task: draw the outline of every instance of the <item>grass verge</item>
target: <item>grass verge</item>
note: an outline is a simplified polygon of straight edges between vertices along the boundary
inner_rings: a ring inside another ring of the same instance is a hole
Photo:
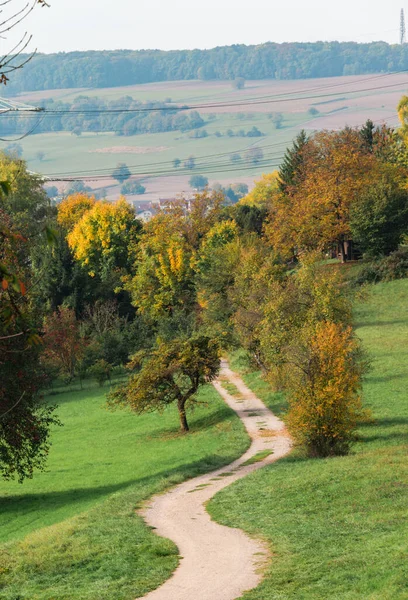
[[[199,399],[209,406],[199,405],[190,416],[191,434],[180,435],[177,412],[173,406],[162,415],[156,414],[137,416],[127,411],[107,412],[103,390],[93,389],[57,395],[58,413],[64,426],[54,432],[47,472],[35,474],[34,479],[23,484],[0,482],[0,599],[6,600],[129,600],[143,595],[167,579],[178,563],[177,549],[171,541],[156,537],[135,511],[146,498],[184,480],[230,463],[247,449],[249,440],[239,419],[222,401],[211,385],[201,391]]]
[[[372,368],[364,387],[365,404],[372,410],[375,421],[360,428],[360,439],[349,456],[322,460],[305,459],[293,454],[273,465],[260,470],[220,492],[209,504],[209,511],[218,522],[240,528],[269,540],[273,557],[261,585],[243,596],[247,600],[324,600],[329,598],[345,600],[402,600],[408,598],[408,577],[406,567],[408,556],[408,429],[408,280],[372,286],[367,303],[356,307],[357,331],[372,359]],[[284,409],[282,396],[272,394],[257,372],[249,371],[241,356],[234,356],[233,368],[240,370],[247,384],[278,413]]]

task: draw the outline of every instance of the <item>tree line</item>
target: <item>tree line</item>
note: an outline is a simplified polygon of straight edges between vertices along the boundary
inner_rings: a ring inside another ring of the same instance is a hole
[[[7,85],[10,94],[35,90],[87,87],[95,88],[114,87],[162,81],[189,80],[199,79],[206,80],[274,79],[278,80],[353,75],[404,70],[408,68],[408,50],[406,45],[391,45],[384,42],[359,43],[347,42],[286,43],[280,44],[269,42],[258,46],[235,45],[220,47],[208,50],[184,50],[170,51],[150,50],[130,51],[126,50],[110,51],[92,51],[61,53],[48,55],[38,54],[31,60],[29,69],[15,71],[12,82]]]
[[[126,367],[126,377],[112,387],[108,400],[111,409],[129,406],[138,414],[176,404],[182,431],[189,431],[188,416],[199,387],[217,377],[221,353],[240,346],[263,372],[270,385],[285,392],[289,407],[287,423],[294,440],[313,456],[342,455],[349,451],[359,422],[367,417],[362,405],[361,388],[367,362],[352,327],[353,288],[342,265],[350,259],[346,246],[352,242],[366,261],[387,259],[398,253],[408,231],[408,198],[407,97],[398,106],[402,127],[397,130],[367,122],[363,128],[319,132],[308,137],[303,131],[288,149],[280,171],[263,176],[252,191],[231,206],[222,188],[198,191],[192,200],[179,199],[162,208],[148,223],[140,223],[123,197],[113,204],[83,193],[71,194],[56,207],[51,205],[38,177],[28,172],[23,161],[3,155],[0,160],[1,202],[0,255],[0,472],[5,477],[29,478],[38,467],[43,469],[50,442],[50,426],[58,422],[54,408],[40,397],[55,378],[83,381],[92,376],[102,385]],[[338,254],[339,262],[328,260]]]
[[[56,114],[46,114],[44,118],[39,120],[34,133],[67,131],[77,135],[88,132],[114,132],[118,135],[128,136],[144,133],[155,133],[173,131],[186,132],[202,128],[205,122],[197,111],[183,112],[179,107],[167,102],[157,102],[153,101],[141,102],[128,96],[111,101],[96,97],[81,96],[76,97],[73,102],[56,101],[49,99],[42,100],[38,106],[56,112]],[[27,132],[27,121],[16,115],[2,115],[2,130],[4,134],[18,134]],[[102,111],[114,111],[119,109],[125,111],[119,113]],[[39,116],[34,116],[33,123],[37,121]],[[75,111],[90,111],[81,114]],[[165,107],[165,111],[154,111]],[[141,109],[142,112],[125,112],[136,111]]]

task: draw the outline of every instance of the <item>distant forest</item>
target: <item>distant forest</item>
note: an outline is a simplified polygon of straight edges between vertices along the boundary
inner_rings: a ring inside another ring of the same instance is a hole
[[[26,68],[16,72],[7,87],[7,95],[28,91],[65,88],[98,88],[123,86],[154,82],[178,80],[233,80],[238,77],[249,79],[296,79],[377,73],[408,69],[408,45],[390,45],[384,42],[360,43],[318,42],[314,43],[290,43],[280,44],[270,43],[254,46],[238,45],[219,47],[208,50],[187,50],[169,51],[151,50],[131,51],[127,50],[74,52],[35,56]]]

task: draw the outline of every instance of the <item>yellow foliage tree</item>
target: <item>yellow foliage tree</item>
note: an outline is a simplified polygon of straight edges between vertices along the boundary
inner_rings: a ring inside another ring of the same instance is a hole
[[[77,194],[71,195],[64,199],[58,206],[57,222],[69,233],[79,221],[80,221],[84,214],[94,207],[96,201],[95,197],[79,193]]]
[[[241,199],[237,204],[253,205],[261,207],[270,205],[275,195],[279,190],[278,179],[278,171],[275,171],[269,174],[263,174],[261,179],[257,181],[252,191]]]
[[[82,217],[68,234],[67,240],[76,260],[88,268],[90,274],[95,275],[97,271],[102,275],[112,269],[122,269],[127,266],[132,242],[136,239],[141,228],[141,224],[135,219],[134,210],[122,197],[116,204],[105,201],[94,202],[92,208],[84,212]]]
[[[361,357],[360,345],[351,328],[329,321],[324,321],[305,331],[299,341],[297,356],[292,365],[292,374],[288,387],[289,404],[290,408],[287,420],[289,430],[296,442],[306,447],[309,455],[322,457],[346,454],[355,436],[355,431],[358,423],[364,416],[361,400],[361,386],[365,365]]]

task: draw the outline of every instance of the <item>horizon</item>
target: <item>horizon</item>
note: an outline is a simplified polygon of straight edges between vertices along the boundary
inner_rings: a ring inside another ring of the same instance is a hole
[[[140,0],[137,6],[130,0],[117,0],[114,11],[110,0],[101,0],[98,4],[98,13],[92,6],[84,4],[81,0],[50,0],[51,7],[37,7],[24,24],[17,27],[7,40],[0,40],[0,52],[4,53],[11,48],[16,38],[26,30],[34,36],[29,49],[37,48],[38,53],[49,54],[89,51],[136,50],[207,50],[218,47],[236,45],[256,46],[269,43],[353,42],[357,43],[384,42],[390,44],[399,44],[399,16],[403,3],[391,0],[385,11],[379,0],[371,1],[361,0],[358,6],[351,0],[344,0],[340,9],[336,9],[335,18],[324,0],[310,0],[307,5],[299,0],[294,0],[293,4],[276,7],[268,0],[253,0],[250,12],[244,0],[224,0],[221,4],[216,0],[207,0],[204,8],[198,6],[193,9],[187,0],[175,0],[171,5],[163,0]]]

